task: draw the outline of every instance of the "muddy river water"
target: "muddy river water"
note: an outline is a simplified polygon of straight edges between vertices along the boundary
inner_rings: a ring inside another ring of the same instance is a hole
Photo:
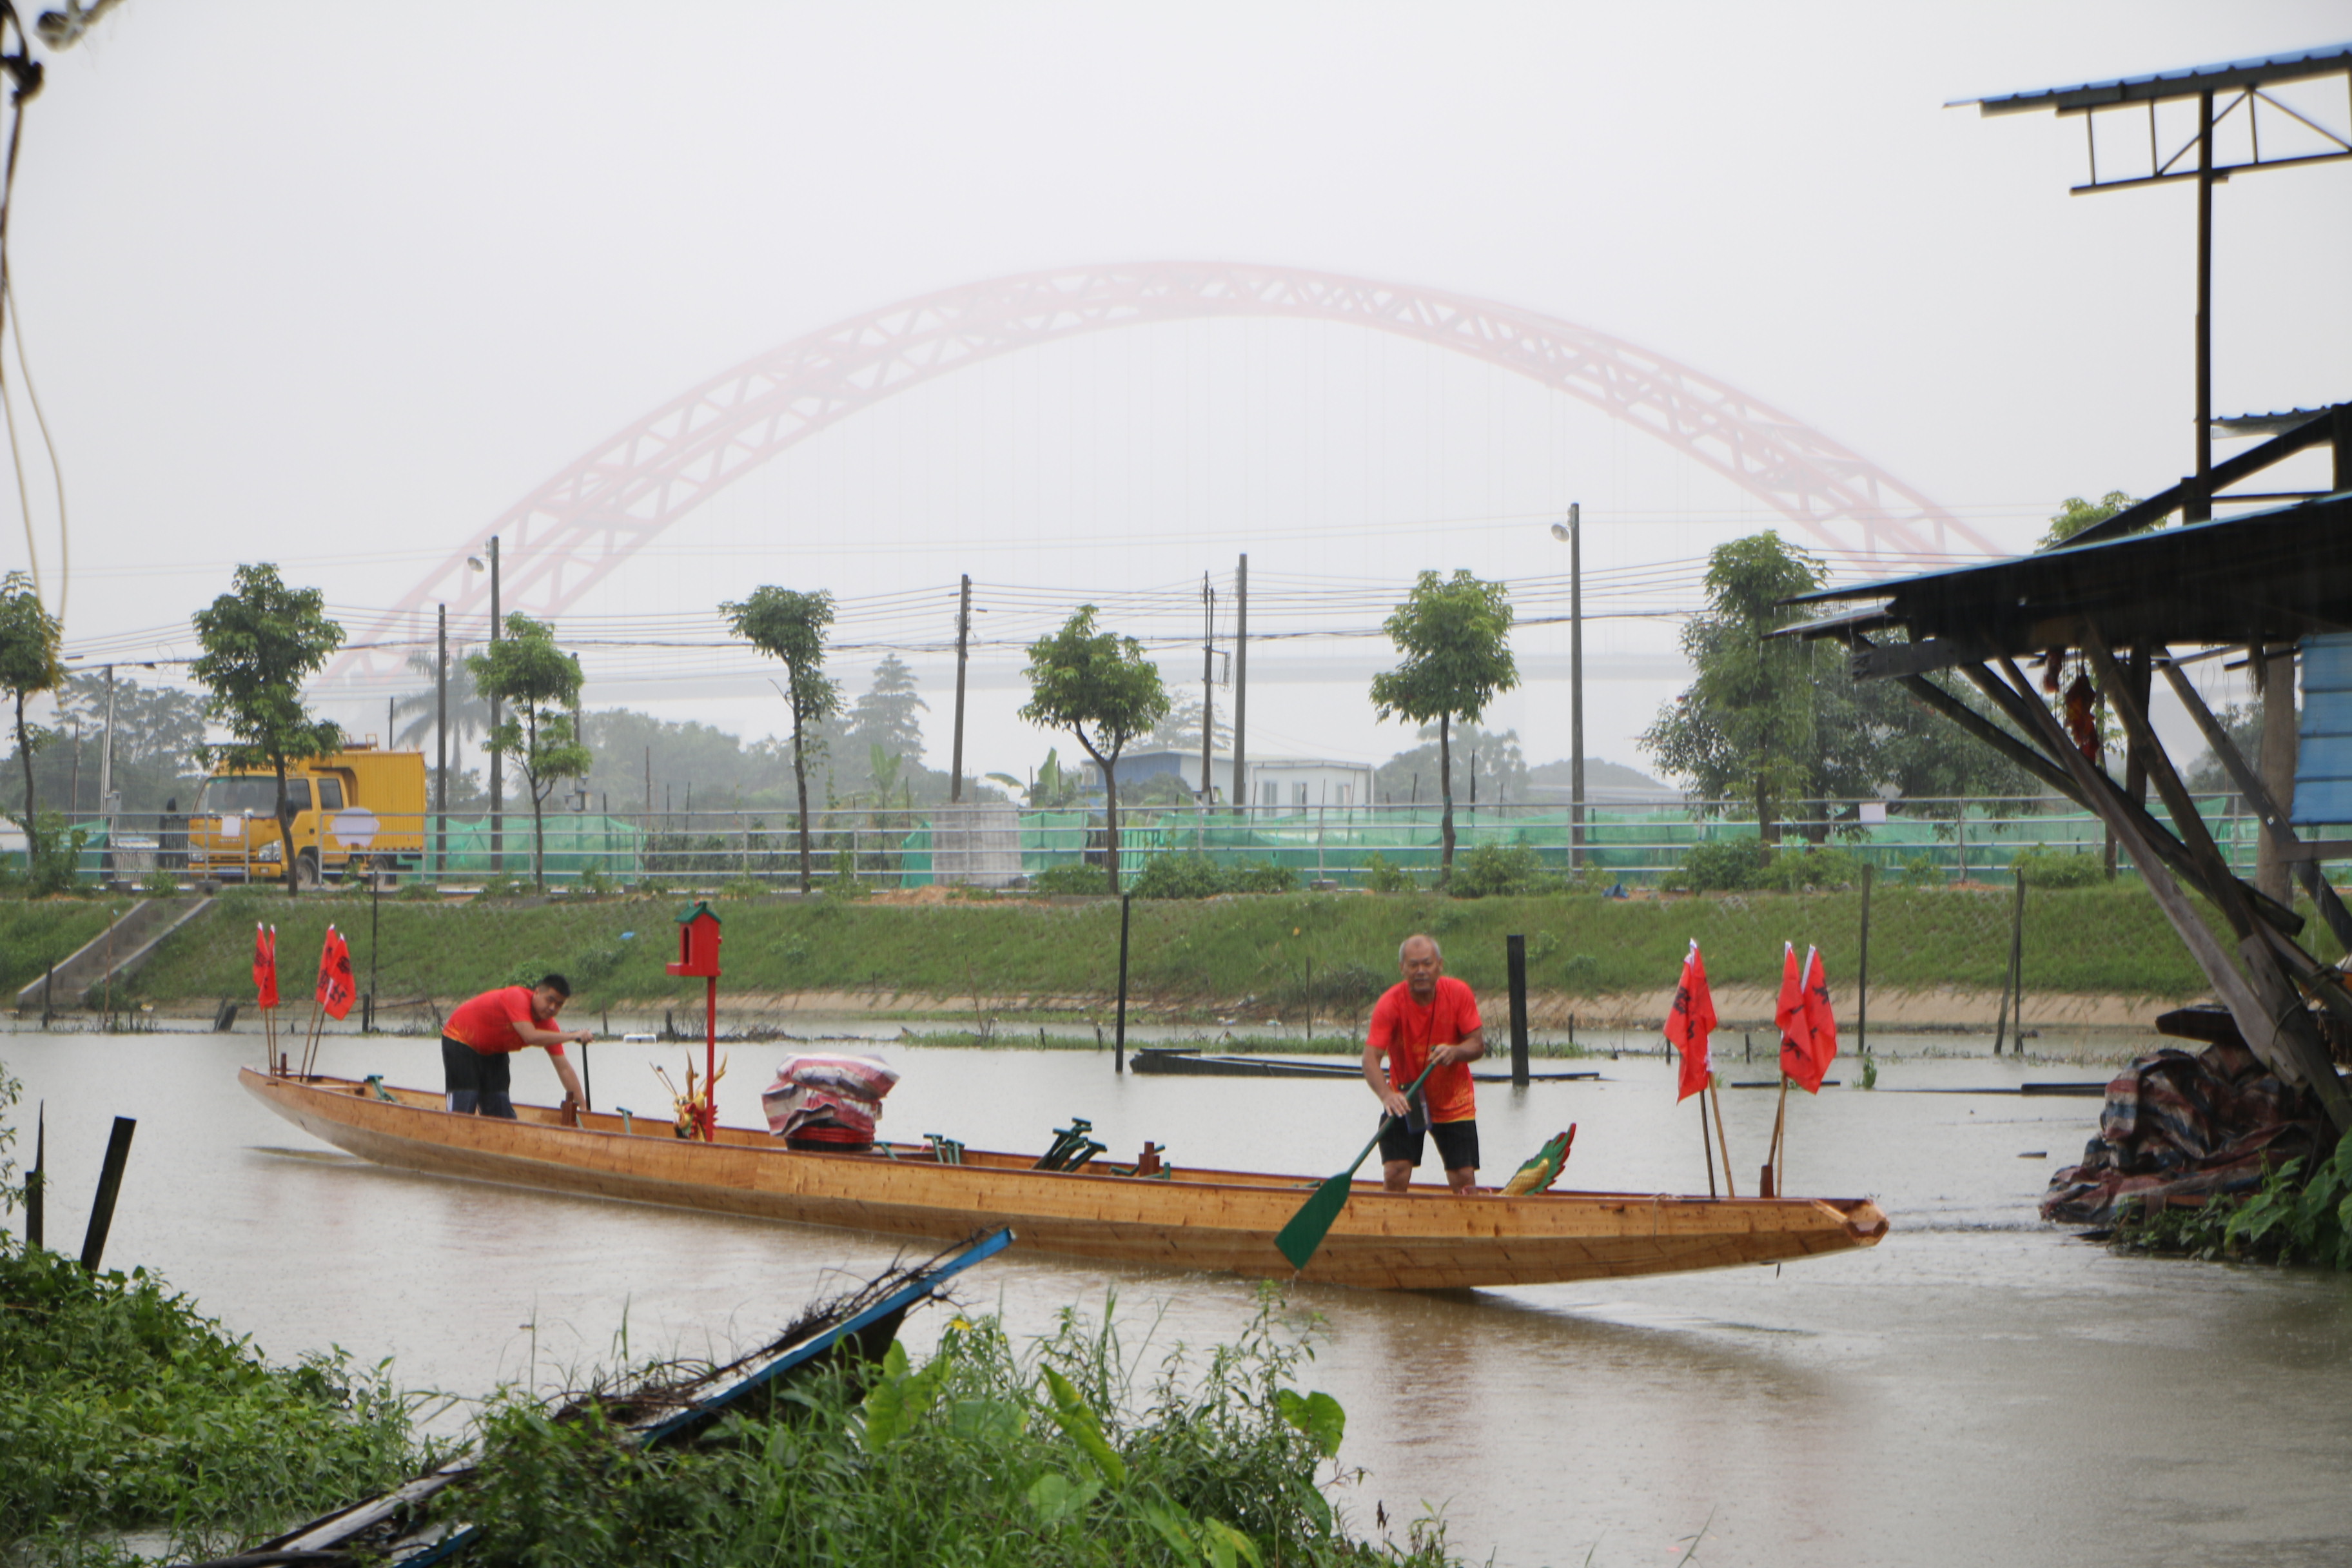
[[[1324,1319],[1304,1383],[1339,1396],[1349,1413],[1344,1459],[1367,1472],[1341,1499],[1359,1530],[1441,1509],[1464,1555],[1510,1564],[1672,1564],[1699,1534],[1698,1564],[2307,1564],[2352,1563],[2352,1279],[2119,1258],[2036,1221],[2035,1196],[2091,1132],[2096,1100],[1906,1089],[1996,1089],[2027,1080],[2104,1078],[2102,1068],[1940,1055],[1888,1059],[1872,1093],[1842,1058],[1843,1088],[1790,1102],[1789,1191],[1876,1197],[1895,1228],[1875,1250],[1783,1267],[1439,1296],[1298,1288],[1292,1298]],[[367,1359],[391,1354],[403,1384],[471,1394],[613,1361],[625,1326],[630,1352],[723,1351],[761,1339],[817,1289],[894,1256],[888,1239],[501,1189],[386,1171],[342,1156],[278,1120],[234,1084],[252,1036],[17,1034],[0,1040],[0,1058],[26,1084],[18,1155],[29,1157],[34,1102],[47,1101],[54,1247],[75,1247],[111,1115],[140,1120],[107,1263],[152,1266],[278,1358],[337,1343]],[[899,1138],[937,1131],[980,1147],[1038,1149],[1069,1116],[1087,1116],[1116,1156],[1158,1141],[1176,1163],[1327,1173],[1355,1154],[1377,1120],[1370,1095],[1347,1081],[1116,1077],[1108,1053],[877,1047],[904,1075],[883,1124]],[[1563,1186],[1704,1193],[1699,1123],[1659,1058],[1598,1058],[1599,1083],[1479,1086],[1480,1127],[1493,1180],[1572,1121],[1580,1129]],[[1116,1309],[1147,1372],[1171,1342],[1230,1339],[1254,1312],[1250,1281],[1025,1256],[1017,1248],[972,1275],[968,1306],[1002,1312],[1015,1336],[1046,1332],[1062,1308]],[[432,1040],[341,1037],[324,1043],[321,1070],[437,1087]],[[664,1110],[649,1062],[680,1063],[682,1047],[602,1043],[591,1057],[597,1103]],[[1774,1113],[1771,1093],[1733,1089],[1723,1098],[1741,1191],[1750,1191]],[[726,1120],[750,1123],[782,1046],[738,1046],[720,1095]],[[519,1061],[517,1097],[554,1099],[553,1075],[536,1055]],[[918,1349],[938,1333],[936,1310],[908,1325]]]

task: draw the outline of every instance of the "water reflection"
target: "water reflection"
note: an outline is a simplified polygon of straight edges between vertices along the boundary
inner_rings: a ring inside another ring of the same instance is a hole
[[[1444,1505],[1459,1548],[1510,1564],[1668,1563],[1704,1527],[1698,1563],[1824,1564],[2339,1562],[2352,1526],[2344,1456],[2352,1450],[2352,1285],[2336,1278],[2119,1258],[2034,1222],[2032,1200],[2090,1131],[2096,1101],[1840,1090],[1790,1105],[1792,1184],[1880,1200],[1895,1228],[1876,1250],[1786,1267],[1505,1291],[1402,1296],[1305,1287],[1291,1300],[1324,1319],[1306,1379],[1349,1406],[1348,1462],[1370,1472],[1347,1504],[1359,1524]],[[110,1115],[142,1120],[109,1262],[150,1264],[278,1357],[336,1342],[366,1356],[392,1353],[408,1384],[477,1394],[505,1379],[538,1383],[630,1352],[721,1353],[761,1339],[814,1293],[895,1257],[890,1239],[510,1190],[386,1171],[313,1145],[233,1085],[250,1042],[210,1037],[15,1036],[0,1053],[48,1109],[53,1242],[74,1245]],[[1117,1078],[1093,1052],[963,1051],[884,1047],[906,1077],[885,1121],[900,1137],[938,1130],[980,1146],[1036,1147],[1070,1115],[1087,1115],[1116,1153],[1159,1141],[1181,1163],[1326,1173],[1353,1156],[1376,1114],[1369,1093],[1349,1082]],[[1675,1105],[1665,1063],[1625,1058],[1594,1084],[1480,1087],[1482,1138],[1503,1167],[1572,1121],[1580,1126],[1568,1184],[1645,1192],[1706,1190],[1696,1110]],[[1148,1374],[1171,1343],[1229,1340],[1256,1310],[1252,1282],[1014,1252],[973,1278],[962,1295],[1024,1335],[1050,1333],[1057,1312],[1117,1294],[1129,1352]],[[1990,1088],[2055,1075],[2048,1064],[1914,1058],[1886,1064],[1883,1088]],[[322,1048],[327,1071],[435,1082],[430,1042],[337,1038]],[[600,1045],[594,1062],[600,1102],[659,1108],[649,1062],[677,1063],[679,1047]],[[1775,1109],[1771,1093],[1734,1090],[1724,1101],[1740,1190],[1749,1192]],[[721,1110],[747,1122],[781,1046],[736,1047]],[[531,1062],[518,1092],[535,1096],[553,1080]],[[919,1347],[939,1331],[936,1312],[909,1324]]]

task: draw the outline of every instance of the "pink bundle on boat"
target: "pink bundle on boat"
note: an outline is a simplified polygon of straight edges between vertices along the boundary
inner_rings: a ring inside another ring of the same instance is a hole
[[[854,1056],[810,1055],[789,1058],[781,1065],[775,1083],[762,1094],[762,1106],[773,1135],[791,1139],[845,1144],[871,1142],[883,1100],[899,1079],[896,1071],[878,1060]]]

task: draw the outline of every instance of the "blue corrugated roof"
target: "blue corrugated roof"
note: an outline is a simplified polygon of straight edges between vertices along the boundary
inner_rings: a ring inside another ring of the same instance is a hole
[[[2352,69],[2352,42],[2302,50],[2086,83],[1952,100],[1946,107],[1977,104],[1988,115],[2049,108],[2063,110],[2125,101],[2158,100],[2203,92],[2321,76]]]

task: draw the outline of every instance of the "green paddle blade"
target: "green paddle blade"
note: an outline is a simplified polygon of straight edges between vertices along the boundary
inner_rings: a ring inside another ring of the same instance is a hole
[[[1303,1270],[1319,1247],[1328,1231],[1349,1202],[1354,1173],[1352,1169],[1326,1179],[1276,1237],[1276,1247],[1296,1269]]]

